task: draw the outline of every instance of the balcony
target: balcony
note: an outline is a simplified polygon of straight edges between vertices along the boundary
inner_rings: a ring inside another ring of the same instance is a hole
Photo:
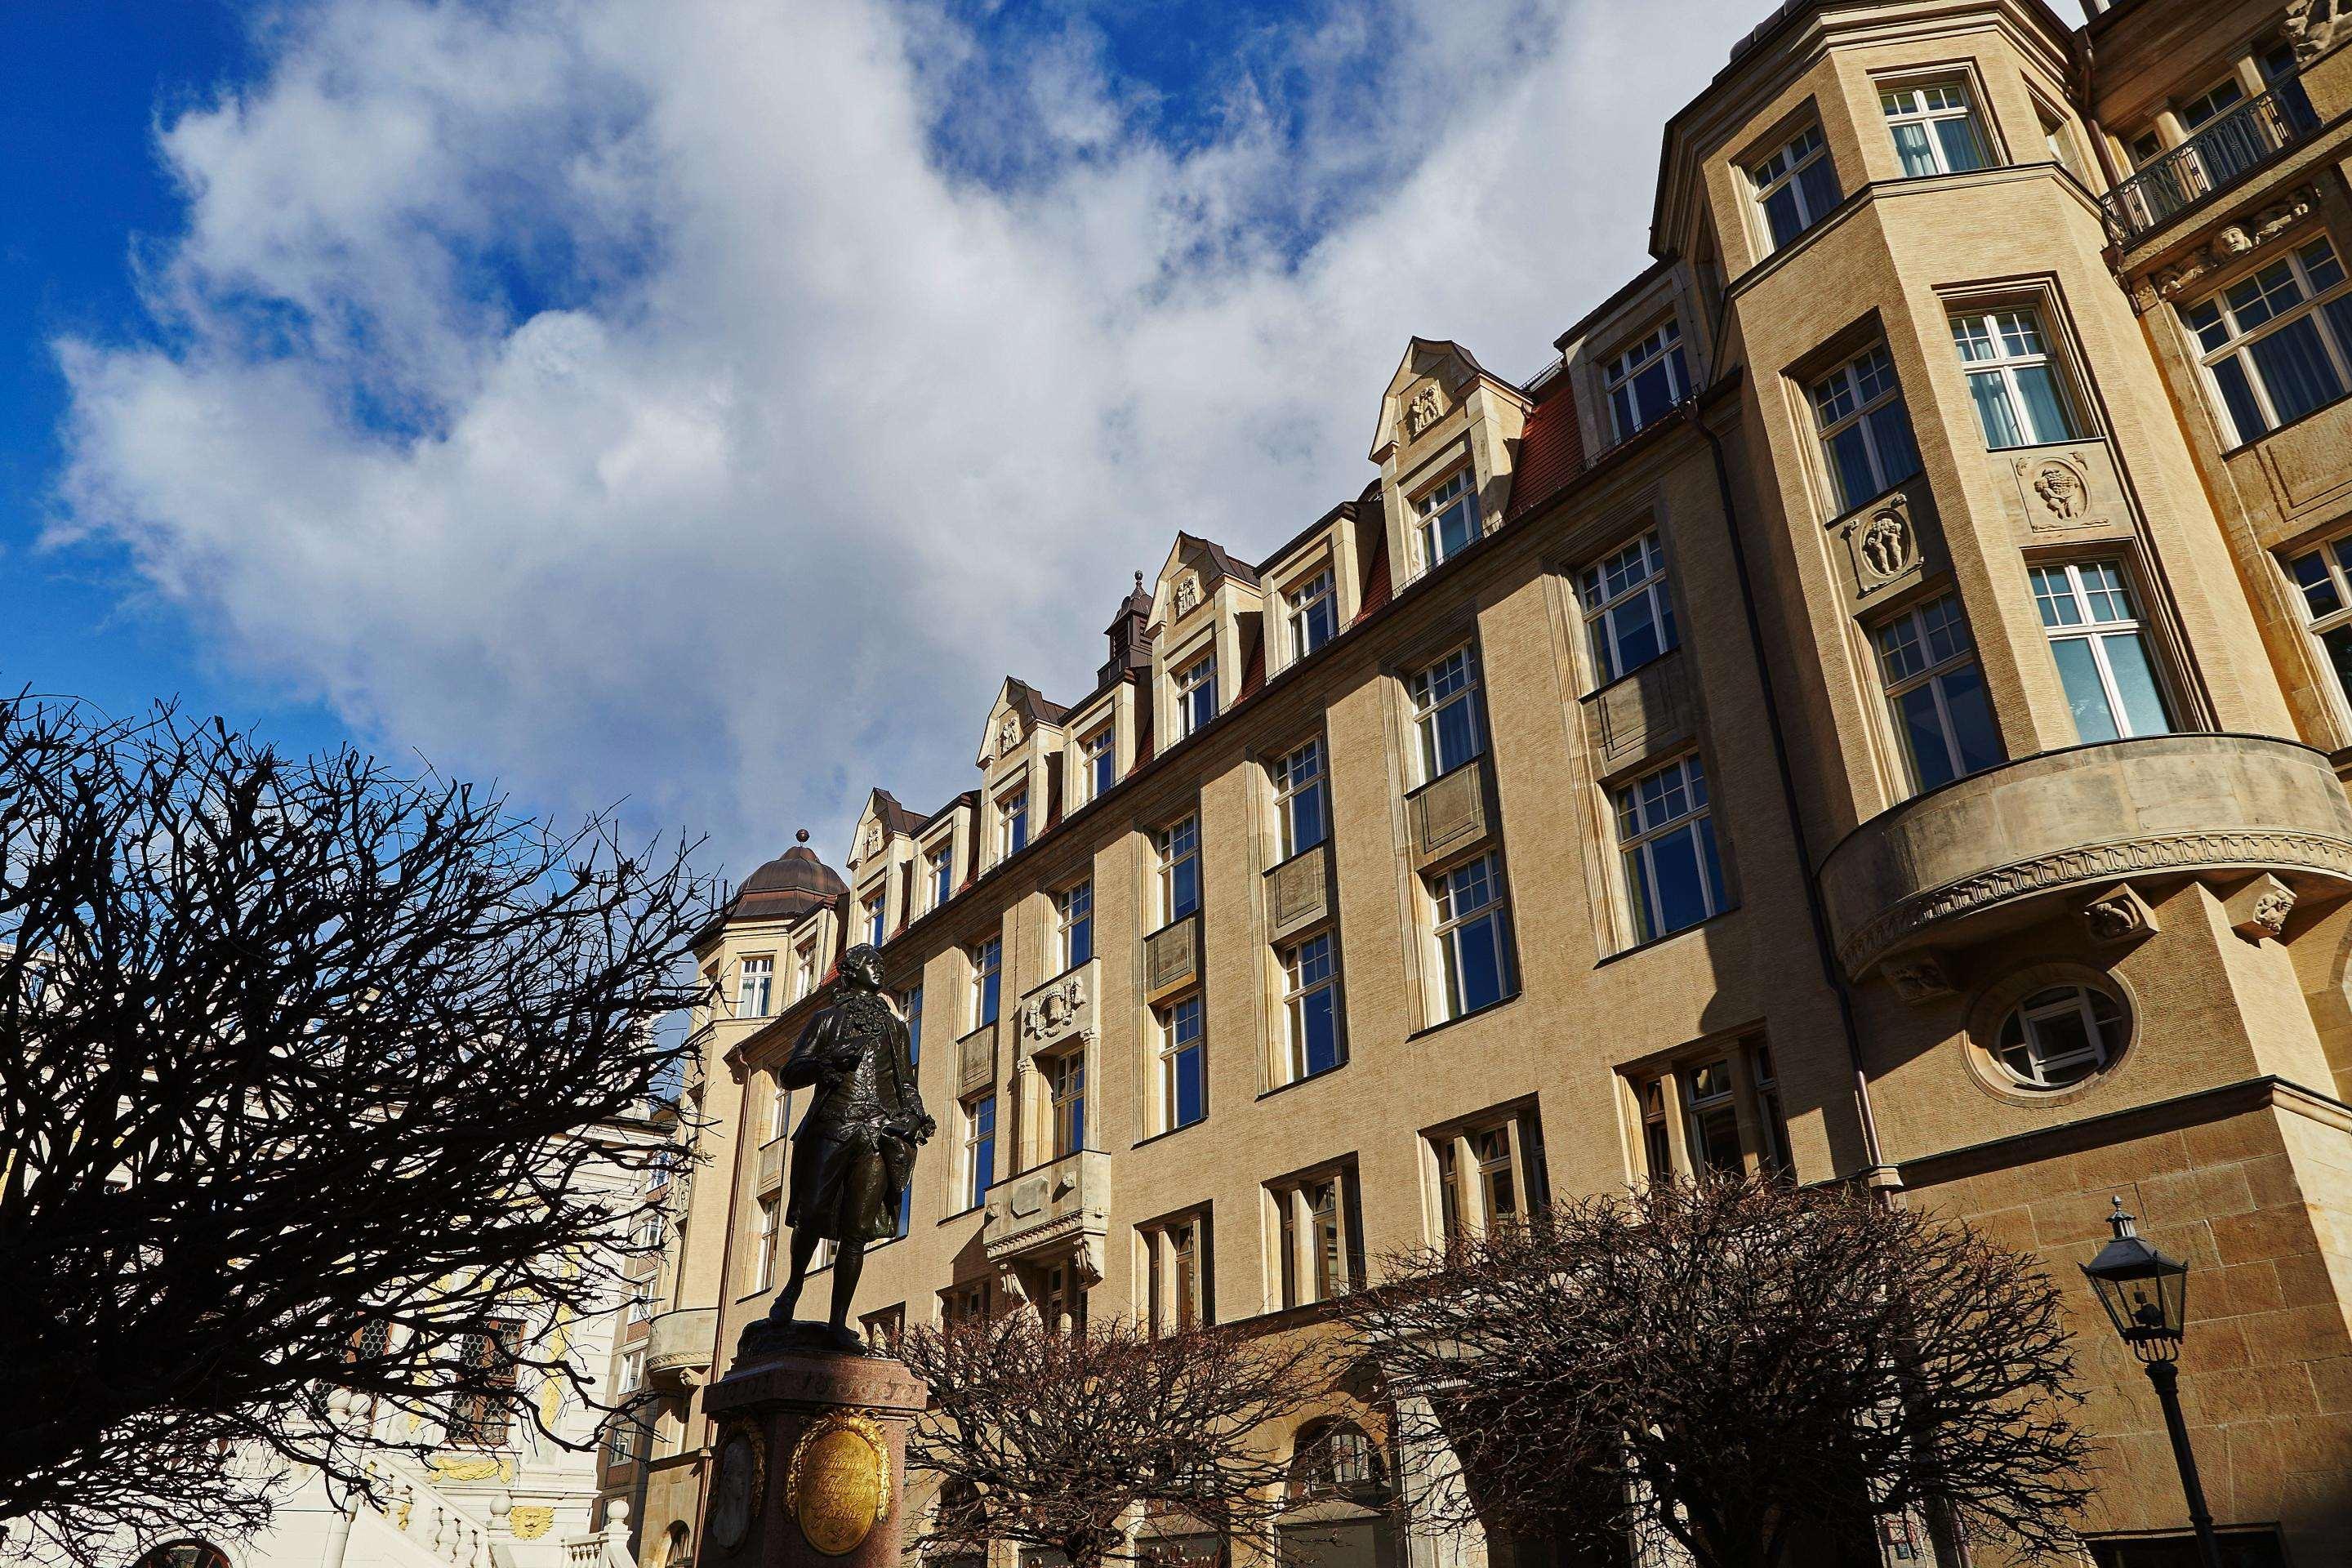
[[[1099,960],[1091,960],[1054,977],[1024,995],[1014,1014],[1020,1058],[1024,1060],[1038,1051],[1053,1048],[1067,1041],[1093,1038],[1097,1032],[1097,1005],[1100,991]]]
[[[712,1365],[717,1332],[717,1310],[714,1306],[675,1310],[658,1314],[650,1321],[645,1345],[646,1376],[656,1385],[693,1387]]]
[[[1860,826],[1829,852],[1820,876],[1837,952],[1848,973],[1857,978],[1895,955],[1938,942],[1974,942],[2047,916],[2052,895],[2103,893],[2116,881],[2214,873],[2235,879],[2267,871],[2294,887],[2352,890],[2352,808],[2325,754],[2295,742],[2243,735],[2175,734],[2073,747],[1997,766],[1915,798]]]
[[[1197,982],[1200,971],[1200,918],[1197,912],[1165,926],[1144,939],[1145,993],[1147,1002],[1159,1002]]]
[[[1101,1278],[1104,1238],[1107,1235],[1110,1157],[1097,1151],[1083,1150],[997,1184],[990,1193],[982,1229],[982,1248],[989,1261],[1003,1269],[1018,1263],[1076,1252],[1086,1271]]]
[[[1487,758],[1479,756],[1427,783],[1406,797],[1411,857],[1416,872],[1475,845],[1489,836],[1494,818]]]
[[[1270,936],[1280,942],[1327,920],[1332,909],[1329,848],[1328,844],[1318,844],[1296,855],[1265,871]]]
[[[2273,89],[2205,124],[2189,139],[2116,186],[2102,201],[2111,238],[2126,246],[2171,221],[2177,216],[2232,186],[2316,129],[2316,118],[2297,78],[2283,78]]]

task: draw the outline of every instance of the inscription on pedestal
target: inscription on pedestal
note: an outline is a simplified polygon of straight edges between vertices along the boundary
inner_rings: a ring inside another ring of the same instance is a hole
[[[791,1505],[803,1537],[815,1551],[828,1556],[843,1556],[856,1550],[888,1512],[891,1489],[888,1447],[877,1425],[864,1415],[844,1413],[825,1417],[808,1426],[794,1447],[790,1479]]]

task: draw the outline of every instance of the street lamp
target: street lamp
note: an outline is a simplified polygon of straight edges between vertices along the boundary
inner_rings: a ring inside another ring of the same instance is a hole
[[[2115,1328],[2144,1366],[2162,1409],[2204,1568],[2224,1568],[2179,1403],[2177,1363],[2185,1326],[2185,1290],[2189,1266],[2155,1247],[2137,1234],[2134,1218],[2116,1196],[2109,1218],[2113,1237],[2090,1263],[2081,1266]]]

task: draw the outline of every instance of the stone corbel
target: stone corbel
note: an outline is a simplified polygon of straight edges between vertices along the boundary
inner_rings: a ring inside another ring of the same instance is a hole
[[[2280,939],[2297,898],[2294,890],[2273,874],[2263,873],[2245,882],[2225,899],[2224,905],[2231,928],[2248,942],[2258,943],[2265,938]]]
[[[1914,1005],[1927,1004],[1952,994],[1956,991],[1941,955],[1930,949],[1918,949],[1891,956],[1880,964],[1880,973],[1893,985],[1901,1000]]]
[[[2151,908],[2136,889],[2126,882],[2116,884],[2084,905],[2082,910],[2090,939],[2095,943],[2109,944],[2133,941],[2154,933],[2160,928]]]

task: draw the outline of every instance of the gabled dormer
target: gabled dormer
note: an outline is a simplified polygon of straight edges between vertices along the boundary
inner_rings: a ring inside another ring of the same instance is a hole
[[[1264,562],[1258,572],[1266,605],[1265,642],[1268,674],[1276,677],[1315,652],[1350,626],[1361,607],[1363,574],[1369,553],[1360,534],[1364,510],[1352,500],[1335,508]]]
[[[1370,457],[1380,467],[1391,571],[1400,590],[1501,524],[1507,507],[1516,447],[1530,402],[1517,387],[1490,375],[1455,342],[1412,338],[1384,396]]]
[[[1066,737],[1062,724],[1068,711],[1019,679],[1007,678],[991,709],[976,763],[984,778],[979,797],[980,868],[987,870],[1027,847],[1058,814],[1058,764]]]
[[[880,943],[904,928],[915,911],[915,832],[924,818],[902,806],[888,791],[873,789],[856,826],[849,862],[851,905],[849,941]]]
[[[1664,419],[1696,392],[1708,377],[1704,318],[1686,268],[1672,262],[1654,265],[1624,287],[1555,341],[1563,357],[1559,374],[1573,400],[1580,449],[1598,458]]]
[[[1155,584],[1146,635],[1152,638],[1153,709],[1157,752],[1163,752],[1205,726],[1240,700],[1263,616],[1264,595],[1255,570],[1211,542],[1180,532]]]
[[[912,900],[909,921],[920,919],[948,903],[972,878],[974,824],[979,796],[976,791],[965,791],[912,829]]]

